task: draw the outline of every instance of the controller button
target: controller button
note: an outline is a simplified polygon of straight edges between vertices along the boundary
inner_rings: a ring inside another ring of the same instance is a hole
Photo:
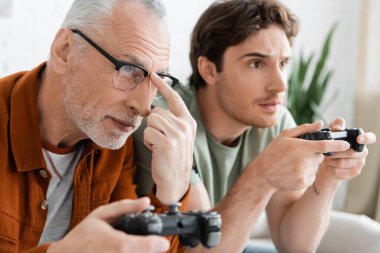
[[[162,232],[162,223],[158,222],[160,223],[153,223],[147,224],[147,231],[151,233],[157,233],[157,234]]]
[[[221,223],[220,218],[212,218],[208,220],[208,224],[211,226],[214,226],[219,227]]]
[[[221,232],[212,232],[210,233],[209,234],[207,240],[207,246],[210,247],[214,247],[218,245],[221,239]]]

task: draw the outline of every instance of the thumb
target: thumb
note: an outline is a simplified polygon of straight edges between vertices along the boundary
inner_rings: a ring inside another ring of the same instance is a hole
[[[311,132],[319,131],[323,126],[323,121],[319,120],[315,122],[310,124],[304,124],[291,129],[287,129],[280,134],[286,137],[298,137],[304,134]]]
[[[170,246],[170,242],[165,238],[161,236],[152,235],[146,236],[139,236],[129,235],[128,234],[129,238],[134,238],[128,242],[128,247],[129,251],[127,252],[166,252],[169,250]]]

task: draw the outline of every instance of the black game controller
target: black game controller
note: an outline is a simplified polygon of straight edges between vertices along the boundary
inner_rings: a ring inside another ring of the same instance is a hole
[[[179,235],[180,243],[186,246],[195,247],[201,242],[204,247],[211,248],[219,244],[221,237],[221,229],[222,221],[219,213],[212,211],[207,212],[197,211],[191,211],[187,213],[179,213],[178,208],[179,204],[174,204],[169,206],[169,211],[166,213],[162,213],[156,214],[151,211],[155,208],[151,207],[140,214],[131,214],[123,216],[112,225],[117,229],[121,230],[129,234],[140,235],[159,235],[163,236],[174,235]]]
[[[361,133],[362,135],[363,131],[361,128],[357,128],[347,129],[340,131],[334,131],[334,132],[329,128],[324,128],[326,129],[321,129],[321,131],[312,132],[304,134],[305,135],[300,136],[300,138],[308,140],[342,140],[347,141],[350,145],[351,148],[357,152],[362,152],[364,149],[365,145],[357,143],[357,138]],[[324,155],[329,156],[333,154],[329,152],[330,153],[324,153]]]

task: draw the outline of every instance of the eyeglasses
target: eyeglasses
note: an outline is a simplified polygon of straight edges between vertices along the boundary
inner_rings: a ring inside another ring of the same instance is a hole
[[[113,57],[85,35],[80,31],[76,29],[72,29],[72,32],[78,34],[100,53],[110,61],[115,67],[115,73],[113,77],[113,84],[116,89],[123,91],[129,91],[137,87],[150,73],[144,68],[136,64],[130,62],[118,60]],[[173,88],[179,81],[178,79],[174,77],[169,74],[161,73],[156,74],[163,79],[169,86]]]

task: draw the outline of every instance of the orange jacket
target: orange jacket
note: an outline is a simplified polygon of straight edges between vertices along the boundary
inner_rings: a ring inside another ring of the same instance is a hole
[[[37,109],[38,77],[45,67],[45,63],[29,72],[22,72],[0,79],[0,252],[46,252],[49,244],[37,247],[47,216],[47,208],[41,208],[41,204],[45,199],[46,193],[51,176],[44,161],[39,131],[39,118]],[[114,201],[126,198],[135,199],[136,195],[133,180],[136,167],[133,156],[132,138],[128,138],[124,147],[119,150],[109,150],[101,148],[90,141],[86,141],[84,151],[75,171],[73,181],[74,192],[73,197],[73,203],[70,230],[81,221],[93,210],[97,207]],[[168,237],[171,241],[171,252],[181,252],[185,249],[179,245],[178,237]],[[158,213],[164,211],[165,207],[151,194],[151,201]],[[187,205],[183,202],[181,210]],[[187,202],[187,195],[184,202]]]

